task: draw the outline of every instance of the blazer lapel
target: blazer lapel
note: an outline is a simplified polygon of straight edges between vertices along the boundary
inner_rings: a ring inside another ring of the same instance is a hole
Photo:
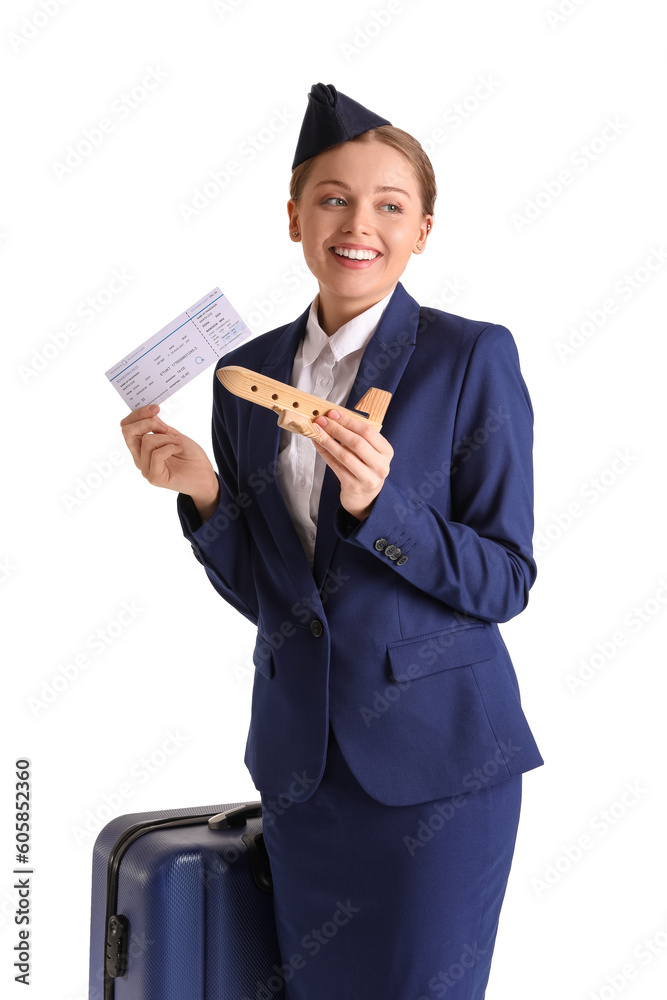
[[[257,499],[274,538],[278,541],[281,555],[300,593],[311,596],[313,589],[313,579],[308,560],[284,500],[276,475],[276,466],[281,430],[277,423],[277,414],[268,408],[252,404],[248,429],[248,446],[253,468],[268,485],[262,492],[258,492]],[[310,305],[299,317],[287,327],[261,365],[255,369],[284,383],[290,383],[294,357],[300,341],[304,336]]]
[[[324,475],[318,513],[316,544],[312,571],[284,500],[275,472],[280,436],[276,413],[265,407],[252,405],[248,428],[249,446],[253,468],[261,477],[264,472],[270,483],[256,498],[274,537],[279,540],[281,554],[300,592],[309,595],[313,593],[313,578],[319,592],[324,583],[338,538],[334,529],[334,517],[340,499],[340,482],[328,465]],[[344,405],[352,410],[367,390],[373,386],[394,393],[415,346],[420,307],[399,282],[362,357],[356,379]],[[286,328],[265,360],[257,370],[285,383],[290,383],[295,353],[304,334],[311,305],[298,318]],[[391,414],[391,401],[386,414]]]
[[[356,378],[344,406],[352,409],[370,387],[374,387],[394,393],[415,347],[420,308],[416,300],[410,296],[399,282],[362,357]],[[331,468],[326,466],[319,505],[316,544],[312,574],[320,591],[331,563],[336,544],[339,540],[334,528],[334,517],[340,501],[340,482]],[[387,418],[391,415],[393,399],[387,409]]]

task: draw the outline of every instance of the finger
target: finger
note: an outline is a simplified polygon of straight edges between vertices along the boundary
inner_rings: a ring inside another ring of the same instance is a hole
[[[392,447],[386,438],[374,427],[362,418],[352,417],[335,409],[328,410],[324,417],[317,417],[316,423],[327,428],[328,433],[336,437],[350,447],[361,441],[367,442],[370,447],[382,454],[394,455]]]
[[[373,489],[380,485],[388,473],[389,463],[387,459],[372,448],[365,442],[351,440],[352,449],[329,434],[321,427],[320,432],[322,436],[321,446],[337,461],[338,467],[343,469],[356,480],[358,484],[367,489]]]
[[[359,481],[352,477],[349,469],[338,461],[327,448],[322,446],[318,441],[313,441],[318,452],[322,457],[326,464],[330,467],[337,477],[342,485],[355,485]]]
[[[176,442],[168,443],[156,448],[151,451],[148,472],[146,476],[147,480],[153,485],[160,485],[165,486],[169,484],[172,478],[170,471],[167,466],[168,460],[178,454],[181,449],[181,445]]]
[[[156,404],[149,404],[132,411],[121,420],[120,423],[121,427],[126,427],[137,421],[150,416],[156,416],[159,412],[160,407]]]
[[[172,435],[154,433],[144,435],[140,441],[140,449],[137,464],[144,477],[150,480],[151,472],[151,466],[154,459],[155,452],[164,447],[169,447],[172,449],[168,457],[183,449],[180,441]]]
[[[147,433],[152,432],[164,432],[174,429],[167,426],[158,416],[144,418],[122,427],[122,432],[126,442],[134,438],[141,437]]]
[[[358,434],[346,427],[339,425],[338,419],[328,419],[326,430],[318,423],[322,439],[328,449],[362,482],[375,487],[379,477],[383,480],[388,474],[393,452],[392,446],[373,428],[363,428],[365,434]],[[377,439],[382,442],[381,447],[376,447]],[[370,440],[365,436],[370,433]]]
[[[151,438],[154,434],[165,433],[178,434],[175,430],[169,429],[159,418],[149,417],[123,428],[122,432],[127,446],[131,453],[136,465],[140,466],[140,459],[142,443],[146,438]]]
[[[373,461],[373,455],[378,453],[374,447],[372,441],[368,441],[363,434],[358,433],[338,423],[335,419],[318,417],[316,422],[323,440],[330,442],[335,441],[356,454],[364,461],[368,463]]]

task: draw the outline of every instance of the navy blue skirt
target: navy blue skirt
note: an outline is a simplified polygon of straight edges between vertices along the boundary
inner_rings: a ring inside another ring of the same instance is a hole
[[[465,794],[408,806],[385,806],[367,794],[351,772],[330,727],[326,766],[320,785],[308,801],[277,804],[263,796],[265,838],[274,882],[274,905],[283,968],[263,991],[263,1000],[274,996],[284,979],[286,1000],[468,1000],[484,1000],[501,907],[512,862],[521,804],[522,774]]]

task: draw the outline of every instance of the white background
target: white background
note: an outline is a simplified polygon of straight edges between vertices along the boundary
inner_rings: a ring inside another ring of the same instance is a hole
[[[487,993],[489,1000],[652,999],[663,994],[666,977],[664,684],[667,565],[664,526],[664,300],[667,223],[664,212],[664,46],[654,1],[593,0],[544,2],[280,2],[257,0],[229,2],[11,0],[2,7],[2,192],[0,256],[3,296],[3,466],[0,607],[3,618],[2,836],[0,840],[0,973],[12,996],[25,995],[13,981],[13,761],[30,757],[33,776],[33,997],[78,1000],[86,995],[92,830],[117,813],[258,798],[242,760],[250,707],[254,628],[216,595],[180,532],[173,493],[150,487],[131,463],[118,427],[126,411],[103,371],[218,284],[258,335],[300,315],[318,289],[289,235],[286,208],[291,161],[311,84],[326,81],[429,144],[439,186],[434,228],[424,257],[413,258],[401,281],[417,301],[511,328],[535,409],[536,550],[539,572],[526,612],[501,627],[520,680],[524,708],[547,764],[525,775],[522,820]],[[211,369],[172,399],[166,419],[210,449]],[[181,210],[232,159],[243,167],[188,223]],[[87,644],[98,628],[112,630],[124,603],[136,606],[135,619],[98,655]],[[114,127],[74,166],[57,168],[105,117]],[[85,652],[90,663],[63,682],[65,668]],[[266,132],[277,108],[288,120],[281,131]],[[242,150],[260,132],[265,141],[252,159]],[[90,295],[99,309],[91,322],[80,311]],[[125,287],[107,294],[114,271],[125,274]],[[572,183],[557,188],[564,169]]]

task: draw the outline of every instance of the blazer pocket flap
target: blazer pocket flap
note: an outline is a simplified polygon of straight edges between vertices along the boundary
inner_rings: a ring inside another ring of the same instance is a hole
[[[269,678],[273,676],[274,671],[273,654],[272,645],[258,632],[252,658],[253,663],[259,672]]]
[[[491,658],[496,654],[496,649],[490,630],[484,625],[458,627],[394,643],[387,644],[391,674],[394,680],[401,681],[411,680],[445,670],[472,664]]]

